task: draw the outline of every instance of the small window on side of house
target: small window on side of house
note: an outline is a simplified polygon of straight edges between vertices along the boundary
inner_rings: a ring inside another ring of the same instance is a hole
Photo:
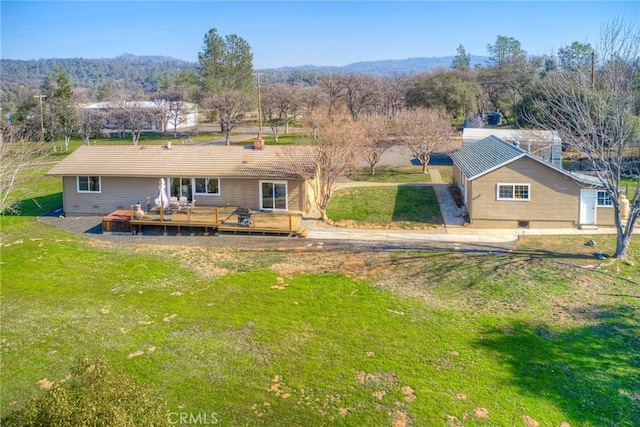
[[[101,193],[101,177],[97,176],[77,176],[77,188],[78,192],[83,193]]]
[[[598,191],[597,196],[597,206],[600,207],[609,207],[613,206],[613,201],[610,194],[606,191]]]
[[[501,184],[497,184],[497,200],[505,200],[526,201],[530,201],[530,184],[503,184],[499,183]]]

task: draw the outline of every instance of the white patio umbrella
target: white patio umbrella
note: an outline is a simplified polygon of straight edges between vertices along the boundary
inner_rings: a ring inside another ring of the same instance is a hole
[[[164,178],[160,178],[159,187],[159,196],[156,200],[156,204],[164,209],[165,209],[169,208],[170,204],[170,203],[169,199],[167,195],[165,179]]]

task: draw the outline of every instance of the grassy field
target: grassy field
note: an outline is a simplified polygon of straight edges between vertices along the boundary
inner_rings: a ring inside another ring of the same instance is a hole
[[[410,166],[408,167],[384,168],[377,169],[375,175],[371,175],[369,168],[359,169],[347,177],[355,181],[380,182],[409,183],[431,183],[431,176],[422,172],[422,166]],[[435,166],[428,169],[439,169],[442,179],[446,183],[451,182],[452,178],[452,166]]]
[[[633,238],[629,263],[595,260],[593,251],[611,252],[615,242],[613,236],[524,237],[513,254],[473,255],[456,253],[328,251],[317,245],[296,251],[274,249],[238,250],[219,248],[113,244],[76,236],[36,222],[34,215],[60,203],[59,180],[38,177],[34,170],[33,185],[43,189],[23,205],[23,216],[1,217],[1,379],[0,412],[4,416],[34,394],[43,393],[42,384],[64,380],[77,356],[101,357],[164,397],[171,412],[215,413],[219,425],[355,425],[618,426],[636,426],[640,418],[640,239]],[[592,237],[597,243],[596,249],[583,244]]]
[[[431,228],[442,224],[442,219],[435,192],[431,186],[399,185],[397,186],[363,187],[355,187],[337,190],[330,201],[327,211],[329,218],[336,222],[347,221],[363,226],[370,225],[390,225],[402,228],[421,227]]]
[[[173,133],[169,132],[165,134],[142,134],[138,143],[146,145],[163,145],[170,141],[174,144],[181,144],[183,139],[179,136],[174,138]],[[201,132],[197,135],[192,135],[185,139],[185,143],[197,143],[223,139],[225,138],[225,134],[220,132]],[[132,145],[132,138],[129,136],[122,137],[91,139],[90,144],[93,145]],[[71,139],[69,147],[71,151],[85,143],[80,139]],[[61,142],[56,143],[57,153],[64,154],[63,146]]]

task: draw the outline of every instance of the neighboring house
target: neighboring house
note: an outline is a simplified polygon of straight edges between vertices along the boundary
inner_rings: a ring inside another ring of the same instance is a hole
[[[167,131],[180,129],[194,126],[198,124],[198,109],[196,104],[180,101],[169,101],[159,100],[157,101],[122,101],[100,102],[82,105],[81,107],[86,110],[93,110],[105,113],[114,112],[118,110],[135,109],[139,109],[148,113],[148,118],[147,123],[142,130],[149,131],[163,131],[165,126]],[[106,128],[118,127],[107,119]]]
[[[491,135],[495,136],[503,140],[511,143],[518,142],[522,149],[529,152],[558,167],[562,168],[562,141],[560,137],[556,132],[541,130],[515,129],[500,129],[478,128],[463,128],[462,146],[466,147]]]
[[[494,136],[489,136],[450,154],[454,163],[453,174],[454,184],[459,187],[462,193],[471,224],[479,228],[565,228],[611,226],[615,224],[612,200],[596,179],[587,175],[571,173],[545,161],[523,149]]]
[[[153,208],[155,199],[159,197],[159,178],[165,178],[167,197],[187,197],[189,201],[196,200],[198,206],[233,206],[258,210],[301,212],[308,212],[310,194],[308,179],[297,172],[308,158],[307,147],[279,147],[267,146],[260,150],[249,147],[225,146],[169,146],[81,146],[51,169],[46,175],[61,177],[63,184],[63,207],[65,215],[104,215],[140,203],[146,208],[148,197]]]

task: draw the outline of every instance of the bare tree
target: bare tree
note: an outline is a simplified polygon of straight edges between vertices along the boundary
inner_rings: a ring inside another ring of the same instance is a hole
[[[384,116],[380,115],[363,116],[359,121],[364,129],[365,137],[363,145],[363,156],[365,161],[369,164],[371,175],[374,176],[376,172],[376,166],[380,161],[383,154],[394,145],[390,124],[390,120]]]
[[[230,131],[239,125],[246,111],[250,110],[254,104],[254,99],[250,94],[240,91],[231,91],[229,92],[212,95],[205,99],[204,105],[217,111],[220,118],[221,126],[225,131],[225,139],[226,145],[230,145]]]
[[[318,82],[318,86],[323,92],[329,108],[327,114],[332,115],[334,111],[338,109],[343,101],[342,100],[344,93],[344,86],[342,83],[342,76],[335,74],[330,75],[323,75]]]
[[[298,88],[298,96],[299,104],[297,110],[302,115],[307,117],[311,116],[316,109],[322,106],[327,106],[329,103],[328,97],[320,87],[316,85],[317,86],[303,86]]]
[[[169,125],[173,128],[174,137],[177,136],[177,127],[186,122],[189,114],[191,113],[191,109],[188,103],[184,101],[185,97],[185,89],[178,87],[172,87],[157,94],[153,102],[156,107],[155,115],[161,124],[162,130],[165,134],[167,132]]]
[[[357,120],[361,114],[377,105],[381,105],[381,88],[380,79],[370,75],[348,74],[341,79],[341,83],[346,101],[348,107],[353,120]]]
[[[23,131],[14,126],[3,127],[0,139],[0,163],[2,166],[0,169],[0,214],[4,214],[19,213],[20,206],[19,202],[29,196],[29,186],[22,183],[26,176],[23,172],[27,169],[38,165],[44,157],[47,151],[43,145],[35,142],[31,142],[30,139],[38,140],[36,136],[29,138]]]
[[[553,73],[539,84],[534,110],[528,112],[527,117],[530,122],[545,129],[556,131],[569,148],[578,152],[587,159],[598,181],[608,194],[614,209],[617,234],[617,243],[614,257],[625,257],[640,210],[640,166],[637,113],[640,103],[640,91],[638,85],[640,78],[640,59],[639,55],[640,33],[637,28],[620,20],[616,20],[602,28],[600,45],[596,50],[599,62],[594,81],[589,70],[583,68],[567,73]],[[621,195],[621,182],[625,175],[635,177],[636,189],[629,202],[630,207],[626,225],[622,218]]]
[[[150,121],[152,120],[151,111],[138,102],[129,102],[125,111],[127,124],[131,134],[133,145],[137,146],[142,132],[149,127]]]
[[[276,143],[278,143],[280,127],[287,126],[291,114],[294,108],[293,89],[289,84],[278,83],[278,84],[266,85],[262,87],[262,112],[266,123],[272,130]]]
[[[419,160],[422,166],[423,173],[427,173],[427,166],[429,162],[431,154],[435,152],[448,152],[451,148],[451,138],[454,132],[449,119],[448,115],[438,110],[419,108],[406,110],[395,116],[395,132],[397,137],[403,145],[410,149],[415,158]]]
[[[90,141],[90,138],[95,137],[101,133],[101,127],[106,120],[102,111],[98,109],[80,108],[78,112],[79,135],[83,138],[84,145],[89,145]]]
[[[127,128],[127,114],[128,102],[125,100],[115,100],[108,103],[105,109],[105,113],[107,124],[115,129],[118,136],[123,137]]]
[[[312,131],[307,137],[310,145],[310,164],[315,173],[315,178],[312,182],[316,206],[324,222],[328,220],[326,210],[335,189],[337,180],[343,177],[355,167],[357,163],[356,153],[360,143],[364,140],[365,136],[361,125],[351,120],[349,115],[343,113],[330,115],[322,109],[318,109],[311,116],[308,124]]]
[[[410,86],[410,80],[404,76],[394,76],[382,80],[382,103],[380,112],[388,117],[391,117],[404,109],[406,104],[406,93]]]
[[[155,114],[161,126],[161,132],[166,133],[168,127],[169,117],[169,103],[164,97],[162,98],[154,99],[153,102],[156,106],[155,110]]]
[[[181,125],[187,121],[188,115],[192,112],[189,104],[181,100],[175,100],[169,101],[168,120],[168,124],[173,127],[173,133],[174,137],[177,136],[177,127]]]

